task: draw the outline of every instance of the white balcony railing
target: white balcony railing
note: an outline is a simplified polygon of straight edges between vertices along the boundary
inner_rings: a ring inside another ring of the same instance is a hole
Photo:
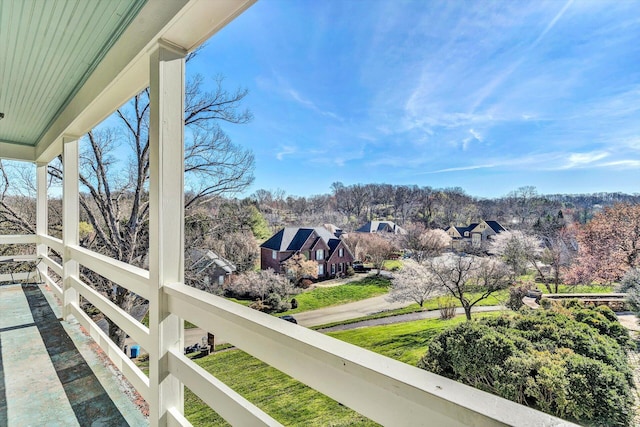
[[[500,425],[541,426],[572,425],[567,422],[445,378],[248,308],[182,284],[177,283],[163,286],[165,298],[170,312],[199,326],[296,379],[383,425],[404,426],[430,425],[447,426],[496,426]],[[280,425],[275,420],[183,355],[181,351],[171,350],[166,355],[169,372],[233,425]],[[60,241],[45,235],[33,236],[0,236],[0,243],[36,243],[49,246],[72,258],[80,264],[144,297],[149,294],[149,272],[76,246],[63,247]],[[150,380],[74,302],[67,309],[89,332],[94,339],[144,398],[149,396]],[[98,292],[83,282],[75,275],[69,281],[71,287],[105,314],[144,348],[149,346],[152,339],[149,330]],[[176,407],[167,411],[171,424],[185,426],[191,425]],[[49,257],[45,264],[56,271],[63,268]],[[47,284],[56,283],[45,273],[44,279]],[[60,288],[55,284],[54,292]]]

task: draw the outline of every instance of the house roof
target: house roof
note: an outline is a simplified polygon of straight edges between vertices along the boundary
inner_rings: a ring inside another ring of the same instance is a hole
[[[465,227],[451,226],[446,228],[445,231],[447,231],[451,228],[456,229],[459,234],[463,237],[469,237],[464,235],[465,232],[470,232],[477,227],[481,223],[472,223]],[[496,221],[482,221],[489,226],[495,233],[499,233],[506,230],[506,228]]]
[[[393,232],[397,234],[405,234],[406,232],[403,228],[397,225],[391,221],[370,221],[365,224],[356,230],[356,232],[364,232],[368,233],[383,232]]]
[[[485,222],[494,232],[499,233],[503,231],[506,231],[506,228],[496,221],[485,221]]]
[[[337,238],[329,231],[323,227],[285,227],[261,245],[262,248],[272,249],[280,252],[291,251],[296,251],[300,250],[308,239],[310,235],[314,232],[328,244],[331,249],[336,247],[340,240]]]
[[[228,260],[220,256],[216,253],[210,250],[192,249],[187,252],[187,256],[194,260],[194,269],[201,271],[208,268],[213,267],[223,270],[228,274],[230,274],[236,271],[236,266]]]

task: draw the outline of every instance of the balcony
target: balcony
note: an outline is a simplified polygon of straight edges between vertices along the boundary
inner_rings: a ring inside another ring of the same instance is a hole
[[[141,1],[120,1],[120,11],[109,10],[111,2],[100,2],[85,9],[86,21],[104,16],[119,17],[93,53],[77,52],[64,56],[55,54],[54,37],[28,42],[32,49],[14,49],[23,60],[44,58],[49,66],[41,74],[13,72],[11,103],[2,105],[5,118],[0,121],[0,158],[36,163],[37,218],[35,235],[0,235],[0,245],[34,245],[42,285],[7,285],[0,288],[2,311],[0,334],[2,345],[0,425],[49,424],[86,425],[99,420],[95,414],[104,415],[106,425],[190,426],[183,414],[185,386],[234,426],[281,424],[182,355],[185,319],[382,425],[492,426],[496,425],[547,426],[571,425],[564,421],[228,301],[183,285],[184,250],[183,229],[175,224],[184,224],[183,141],[184,57],[251,4],[252,0],[209,0]],[[144,270],[85,249],[79,243],[78,139],[147,85],[150,91],[149,270]],[[82,266],[150,301],[150,327],[144,326],[84,282],[79,273]],[[80,308],[80,297],[89,301],[149,352],[149,376],[145,375]],[[64,167],[62,206],[63,225],[62,240],[48,235],[47,164],[61,154]],[[119,392],[115,378],[122,374],[150,406],[148,419],[144,421]],[[38,32],[18,7],[1,17],[13,21],[11,41]],[[61,20],[54,27],[60,37],[91,38],[93,27]],[[115,371],[109,371],[98,357],[106,354]],[[49,95],[35,93],[31,87],[47,88]],[[54,100],[50,110],[41,105],[44,98]],[[88,30],[68,31],[67,25]],[[75,72],[83,65],[85,72]]]
[[[564,421],[368,351],[178,283],[166,283],[162,288],[168,316],[190,320],[250,354],[383,425],[523,425],[570,425]],[[79,361],[72,371],[84,371],[83,378],[92,376],[84,360],[93,361],[91,370],[108,383],[114,382],[109,372],[91,351],[91,341],[97,344],[144,398],[152,402],[150,379],[140,370],[72,300],[61,306],[55,300],[64,300],[65,289],[52,280],[48,271],[63,273],[63,267],[47,256],[42,256],[44,265],[40,272],[45,285],[7,285],[0,287],[3,314],[1,334],[8,410],[8,425],[23,425],[22,418],[34,414],[62,419],[60,413],[72,420],[75,413],[79,420],[86,414],[75,410],[82,402],[74,403],[73,397],[98,394],[103,398],[95,400],[102,414],[114,414],[115,419],[125,418],[130,425],[140,425],[142,418],[112,383],[112,393],[94,392],[97,386],[88,379],[80,382],[81,392],[70,391],[60,370],[69,371],[68,360]],[[182,342],[178,339],[163,355],[168,375],[190,389],[233,425],[280,425],[279,423],[213,377],[182,354]],[[0,236],[0,244],[41,242],[69,255],[71,260],[120,283],[126,283],[139,294],[148,297],[151,286],[148,272],[108,258],[76,246],[63,247],[61,241],[45,235],[37,236]],[[146,349],[155,348],[150,331],[72,274],[68,278],[68,290],[81,295],[115,321]],[[190,425],[182,416],[178,401],[176,405],[167,407],[164,420],[150,420],[151,424]],[[51,399],[68,401],[74,412],[57,409],[52,413],[29,410],[35,407],[49,408]],[[27,332],[42,335],[42,340],[26,338]],[[59,321],[60,313],[68,312],[67,321]],[[65,339],[70,348],[61,348],[60,342]],[[11,377],[26,378],[19,385]],[[90,338],[80,332],[79,325],[83,326]],[[65,354],[62,367],[58,354]]]

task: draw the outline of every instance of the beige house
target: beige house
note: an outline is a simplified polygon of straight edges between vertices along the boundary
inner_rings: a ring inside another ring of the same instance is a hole
[[[483,220],[478,223],[473,223],[465,227],[450,226],[444,230],[452,239],[451,246],[455,249],[460,249],[471,245],[474,247],[479,247],[484,243],[491,239],[491,237],[499,233],[508,230],[497,221],[487,221]]]

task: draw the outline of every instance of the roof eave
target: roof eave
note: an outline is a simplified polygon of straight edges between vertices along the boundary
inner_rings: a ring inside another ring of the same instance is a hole
[[[159,0],[147,2],[133,21],[106,55],[74,97],[61,112],[37,143],[33,154],[24,149],[14,149],[13,156],[22,160],[48,162],[61,152],[63,135],[83,135],[105,119],[149,84],[149,72],[150,56],[155,46],[161,40],[187,52],[194,50],[212,35],[253,4],[257,0],[219,0],[212,2],[205,0]],[[6,152],[3,146],[3,158]]]

